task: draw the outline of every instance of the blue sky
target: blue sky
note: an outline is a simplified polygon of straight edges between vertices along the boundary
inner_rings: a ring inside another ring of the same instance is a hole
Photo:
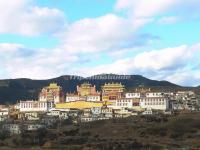
[[[67,74],[87,76],[103,73],[130,74],[140,74],[151,79],[162,80],[167,80],[177,84],[191,86],[200,85],[200,28],[200,12],[198,0],[150,0],[143,0],[139,1],[135,0],[54,0],[15,0],[11,3],[1,0],[0,1],[0,78],[20,78],[45,79]]]

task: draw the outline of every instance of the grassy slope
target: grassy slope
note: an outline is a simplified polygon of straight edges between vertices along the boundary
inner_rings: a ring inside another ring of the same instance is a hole
[[[160,116],[150,117],[145,117],[135,116],[128,118],[111,120],[101,121],[83,124],[79,126],[65,126],[58,130],[53,130],[49,131],[44,135],[43,142],[40,147],[36,146],[35,149],[40,149],[44,148],[49,149],[69,149],[74,150],[78,149],[93,150],[117,150],[140,149],[140,150],[147,149],[152,150],[169,149],[171,150],[184,148],[193,149],[200,149],[200,145],[199,141],[200,137],[200,113],[194,113],[192,114],[182,114],[178,116],[166,117]],[[31,135],[26,135],[26,139],[22,139],[29,141],[35,136]],[[13,138],[8,140],[13,141]],[[30,148],[30,145],[25,148]]]

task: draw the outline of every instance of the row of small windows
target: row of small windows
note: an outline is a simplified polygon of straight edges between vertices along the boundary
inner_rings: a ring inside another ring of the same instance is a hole
[[[84,118],[83,121],[92,121],[92,118]]]
[[[67,100],[75,100],[79,99],[79,97],[66,97]]]
[[[112,111],[112,109],[108,110],[102,110],[102,113],[111,113]]]
[[[117,106],[128,106],[128,103],[117,103]]]
[[[128,93],[127,96],[140,96],[140,93]]]
[[[21,103],[21,108],[32,108],[36,106],[40,108],[42,107],[46,107],[46,103],[40,103],[36,104],[30,103]],[[50,104],[50,106],[51,106],[51,105]]]
[[[158,103],[145,103],[145,105],[164,105],[164,102],[160,102]]]
[[[131,100],[119,100],[116,102],[131,102]]]
[[[78,100],[80,98],[78,97],[66,97],[67,100]],[[99,97],[88,97],[88,99],[99,99]]]
[[[150,93],[154,96],[158,96],[162,94],[159,93]],[[148,96],[151,94],[149,93],[145,94]]]
[[[140,96],[140,93],[127,93],[127,96]],[[150,95],[157,96],[161,95],[161,93],[148,93],[145,95],[149,96]]]
[[[14,126],[10,126],[10,129],[16,129],[20,127],[15,125]],[[8,126],[8,128],[9,128],[9,127]]]
[[[38,126],[35,126],[29,125],[28,128],[31,129],[29,128],[35,129],[33,128],[37,129],[41,127]]]
[[[90,99],[99,99],[99,97],[87,97]]]
[[[162,102],[166,100],[164,99],[143,99],[145,100],[141,100],[141,102]]]
[[[27,117],[36,116],[37,116],[37,113],[28,113],[24,115]]]

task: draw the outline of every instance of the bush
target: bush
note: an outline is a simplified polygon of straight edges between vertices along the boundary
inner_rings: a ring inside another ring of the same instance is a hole
[[[63,131],[64,135],[69,136],[74,136],[78,134],[79,133],[79,129],[72,129],[74,130]]]
[[[167,131],[168,131],[166,127],[158,125],[154,125],[156,126],[146,128],[145,130],[145,134],[146,133],[150,135],[165,136],[167,135]]]
[[[174,138],[178,138],[183,136],[188,133],[189,133],[193,132],[192,133],[196,132],[197,122],[198,124],[197,120],[195,120],[191,118],[182,118],[175,120],[171,121],[169,125],[168,126],[168,127],[171,132],[171,136],[169,137]]]
[[[0,132],[0,139],[1,141],[5,140],[8,136],[5,132]]]

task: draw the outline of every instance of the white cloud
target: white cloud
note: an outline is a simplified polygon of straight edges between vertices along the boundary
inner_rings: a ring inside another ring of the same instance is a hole
[[[130,46],[130,45],[134,43],[135,33],[136,30],[150,20],[143,19],[139,19],[134,21],[121,17],[118,16],[114,14],[107,14],[107,15],[92,19],[90,18],[83,19],[76,22],[68,26],[67,30],[66,31],[61,37],[63,45],[61,47],[72,53],[89,52],[96,52],[105,51],[107,50],[112,51],[113,49],[117,50],[121,48],[125,48]]]
[[[200,45],[199,43],[192,46],[183,45],[181,46],[162,49],[148,51],[140,53],[135,56],[124,58],[119,59],[113,63],[107,64],[96,65],[92,67],[87,67],[83,64],[79,68],[77,64],[80,63],[84,56],[82,54],[80,58],[78,54],[71,54],[62,49],[43,49],[33,50],[32,49],[33,53],[29,58],[19,54],[19,53],[28,50],[23,45],[6,43],[4,44],[0,44],[0,57],[3,58],[2,63],[0,65],[2,70],[7,73],[7,77],[12,78],[19,78],[23,77],[37,79],[43,79],[50,78],[65,74],[73,74],[87,76],[103,73],[131,74],[141,74],[149,78],[153,79],[164,80],[168,80],[175,83],[183,85],[195,85],[199,84],[199,73],[198,68],[191,68],[190,64],[198,66],[200,63],[198,57],[200,54]],[[88,54],[87,57],[91,57]]]
[[[172,14],[172,13],[179,17],[184,18],[187,20],[194,19],[199,19],[200,15],[199,14],[199,7],[200,1],[198,0],[117,0],[117,2],[115,6],[115,9],[119,11],[122,10],[127,10],[128,14],[131,18],[153,18],[157,16],[163,15]],[[170,22],[173,20],[169,18],[168,17],[168,21],[171,20]]]
[[[152,79],[163,80],[167,80],[173,82],[177,84],[186,85],[196,85],[200,84],[199,80],[200,78],[199,76],[200,72],[196,69],[190,68],[191,62],[192,65],[199,64],[198,57],[200,54],[200,44],[196,44],[192,46],[181,45],[181,46],[175,47],[148,51],[140,53],[135,56],[129,58],[125,58],[109,64],[100,65],[95,67],[89,68],[85,67],[80,69],[74,70],[74,72],[78,72],[86,76],[98,74],[103,73],[130,74],[140,74]]]
[[[86,77],[87,76],[95,75],[104,73],[109,74],[109,73],[122,74],[127,74],[129,69],[133,68],[132,67],[130,63],[130,60],[128,59],[122,59],[110,64],[106,64],[93,67],[88,67],[80,68],[72,70],[73,73],[77,73],[77,72],[81,74]]]
[[[0,56],[2,54],[6,54],[7,52],[7,54],[16,52],[17,51],[21,48],[24,47],[20,44],[15,44],[5,43],[1,43],[0,46]]]
[[[167,75],[165,78],[165,79],[174,83],[177,83],[184,86],[199,86],[200,84],[200,71],[198,70],[192,70],[185,68],[178,70],[172,74]]]
[[[70,26],[68,28],[63,38],[63,44],[64,48],[72,52],[93,52],[102,51],[114,48],[117,48],[116,45],[119,46],[127,43],[124,43],[127,39],[131,37],[135,29],[135,26],[133,25],[127,20],[123,18],[117,16],[113,14],[109,14],[107,15],[93,19],[86,19],[80,20],[74,23]]]
[[[165,12],[167,10],[171,9],[171,7],[172,7],[180,2],[180,0],[150,0],[152,1],[146,0],[139,0],[141,1],[135,0],[118,0],[115,7],[116,7],[117,10],[125,9],[129,9],[131,14],[134,18],[141,17],[152,17],[161,13]]]
[[[0,33],[9,33],[14,34],[29,35],[36,35],[44,33],[46,34],[51,33],[57,32],[59,30],[64,26],[65,22],[64,14],[60,10],[52,8],[51,9],[46,7],[38,7],[33,5],[32,0],[16,0],[11,2],[9,1],[0,0]]]
[[[179,18],[175,16],[170,16],[168,17],[163,17],[157,22],[160,24],[173,24],[178,22],[179,20],[180,22],[180,18]]]
[[[183,46],[176,47],[172,48],[168,48],[160,50],[155,50],[147,52],[144,52],[139,54],[135,57],[133,62],[135,67],[139,69],[152,70],[150,69],[157,70],[170,69],[170,70],[178,66],[184,65],[185,61],[186,60],[191,58],[192,57],[192,53],[188,50],[188,47],[183,45]]]
[[[64,53],[64,51],[60,49],[29,49],[22,45],[18,44],[15,44],[3,43],[1,44],[0,45],[0,55],[1,61],[2,63],[0,65],[1,71],[6,72],[7,79],[8,78],[21,78],[23,77],[28,78],[39,79],[55,77],[64,74],[71,66],[73,64],[80,60],[76,55],[71,55],[67,53]],[[29,57],[26,53],[25,55],[23,54],[28,52],[31,52]]]

